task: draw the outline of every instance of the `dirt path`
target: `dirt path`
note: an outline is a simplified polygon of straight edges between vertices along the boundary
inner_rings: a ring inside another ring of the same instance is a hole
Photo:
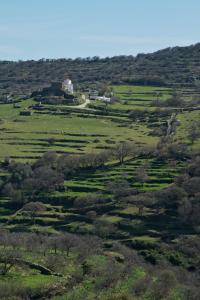
[[[87,98],[84,103],[79,105],[74,106],[76,105],[72,106],[66,106],[69,108],[74,108],[83,109],[87,108],[87,106],[90,102],[89,98],[88,100]]]

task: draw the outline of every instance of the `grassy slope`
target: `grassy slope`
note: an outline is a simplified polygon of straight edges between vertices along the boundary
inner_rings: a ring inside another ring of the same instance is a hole
[[[87,111],[83,114],[77,111],[66,115],[53,115],[49,106],[46,114],[38,114],[36,111],[32,117],[20,117],[18,112],[32,104],[32,100],[22,102],[22,109],[15,109],[10,105],[0,105],[0,117],[3,121],[0,126],[0,158],[2,159],[6,156],[16,157],[17,160],[29,160],[41,155],[45,151],[54,150],[64,152],[83,153],[87,151],[99,151],[99,147],[109,147],[118,141],[129,140],[152,145],[156,143],[158,139],[148,135],[149,131],[145,123],[132,123],[126,124],[112,121],[112,115],[107,117],[97,116],[93,113],[86,119]],[[93,233],[94,229],[93,224],[83,219],[84,215],[73,210],[69,200],[92,192],[101,192],[107,199],[110,205],[110,196],[106,189],[106,184],[110,181],[118,179],[127,179],[131,187],[143,190],[156,190],[165,187],[172,182],[173,178],[182,172],[184,164],[172,165],[150,159],[136,158],[121,165],[109,166],[104,169],[93,172],[81,172],[78,176],[66,181],[66,192],[57,192],[42,200],[47,204],[48,210],[38,215],[35,220],[35,224],[32,224],[30,218],[19,215],[13,216],[14,212],[7,207],[8,199],[0,199],[0,224],[7,222],[6,227],[13,230],[28,230],[54,233],[60,229],[73,232]],[[173,214],[166,214],[162,212],[157,216],[154,209],[145,208],[143,216],[138,216],[138,208],[132,205],[126,206],[122,203],[115,204],[105,213],[100,213],[97,218],[115,225],[119,234],[118,240],[139,245],[145,249],[154,245],[158,245],[164,235],[169,232],[178,237],[181,231],[178,227]],[[116,95],[121,99],[119,103],[109,105],[108,109],[114,109],[123,113],[134,108],[152,110],[151,101],[155,98],[155,94],[158,89],[154,87],[139,87],[122,86],[113,88]],[[0,282],[5,281],[11,283],[17,281],[21,285],[32,287],[46,286],[59,283],[60,279],[43,275],[25,270],[15,269],[6,277],[0,277]],[[107,299],[114,295],[123,295],[130,289],[133,283],[144,276],[144,270],[135,269],[129,279],[119,282],[118,286],[99,292],[99,299]],[[94,284],[89,278],[65,296],[57,296],[54,300],[94,298]],[[199,111],[189,112],[178,115],[180,122],[175,138],[179,140],[188,142],[186,138],[186,128],[191,121],[200,117]],[[136,169],[142,166],[147,166],[148,180],[142,187],[134,178]],[[169,98],[171,94],[171,89],[159,88],[163,100]],[[172,291],[171,299],[181,299],[178,289]],[[55,142],[51,146],[48,142],[48,138],[54,138]],[[93,103],[98,107],[105,106],[100,102]],[[196,141],[194,146],[199,147],[200,141]],[[128,118],[122,117],[122,121],[127,122]],[[71,272],[66,269],[66,275]],[[7,174],[0,173],[2,177]],[[125,225],[120,228],[120,223]],[[145,299],[150,299],[148,294]],[[186,96],[189,102],[190,97]]]
[[[113,143],[129,139],[142,143],[155,144],[158,139],[148,136],[149,131],[145,124],[132,124],[125,118],[117,117],[115,122],[112,116],[104,117],[95,115],[95,111],[89,118],[86,112],[82,113],[78,110],[70,114],[61,114],[55,115],[51,107],[47,106],[47,110],[44,115],[36,112],[30,117],[19,116],[19,111],[34,103],[30,100],[22,102],[22,109],[15,109],[9,104],[0,106],[0,117],[2,121],[0,125],[0,139],[1,143],[0,152],[0,160],[7,156],[17,159],[27,160],[40,156],[44,152],[52,150],[71,153],[71,152],[80,153],[93,150],[98,151],[98,149],[109,146],[107,141],[113,141]],[[125,107],[120,104],[116,104],[119,114]],[[53,138],[55,141],[53,145],[48,144],[48,138]],[[134,108],[134,104],[128,107],[130,109]],[[115,105],[112,106],[115,110]],[[128,125],[125,123],[128,121]]]
[[[105,118],[101,116],[95,116],[94,112],[89,119],[87,110],[83,114],[78,111],[65,115],[54,115],[51,110],[44,114],[38,114],[36,111],[31,117],[25,117],[19,116],[20,109],[15,109],[10,105],[0,105],[1,113],[1,117],[4,121],[0,128],[1,128],[0,140],[1,144],[0,151],[0,157],[2,158],[8,155],[17,159],[28,160],[41,155],[44,151],[55,150],[59,152],[78,153],[82,153],[90,151],[100,151],[101,148],[107,147],[111,147],[118,141],[128,140],[151,145],[156,143],[158,139],[149,135],[149,130],[145,123],[134,123],[122,118],[124,123],[113,122],[112,115]],[[94,172],[82,172],[77,176],[65,182],[67,192],[57,192],[51,195],[46,202],[50,202],[52,205],[68,207],[69,199],[95,192],[102,192],[109,200],[109,195],[106,190],[107,183],[118,179],[126,179],[132,188],[147,190],[156,190],[165,187],[172,182],[173,178],[180,173],[184,165],[172,165],[154,160],[141,159],[131,160],[121,166],[108,166],[103,170],[97,170]],[[152,99],[158,91],[161,98],[166,99],[170,97],[172,90],[164,88],[133,86],[113,86],[114,94],[122,99],[126,97],[133,99],[138,97],[145,98],[149,104],[141,106],[144,109],[153,109],[150,106]],[[60,219],[60,212],[55,218],[55,207],[52,208],[48,216],[38,216],[36,229],[51,232],[60,227],[66,224],[67,228],[74,230],[80,225],[87,230],[93,230],[93,226],[83,222],[75,215],[73,219],[73,212],[65,211],[71,214],[63,223]],[[11,212],[6,205],[6,199],[2,199],[1,204],[1,221],[9,220],[7,227],[16,229],[22,226],[30,227],[30,221],[26,220],[23,223],[20,216],[15,217],[14,220],[10,217]],[[181,122],[175,138],[179,140],[187,141],[185,132],[188,125],[191,120],[199,117],[199,111],[180,114],[179,118]],[[135,179],[135,171],[142,166],[146,167],[148,175],[148,180],[142,187]],[[123,206],[100,217],[105,218],[111,222],[117,223],[119,217],[126,221],[127,217],[125,214],[119,216],[119,209],[123,211]],[[115,105],[121,105],[118,112],[123,112],[124,108],[124,104],[117,103],[110,106],[112,110]],[[22,102],[24,107],[28,107],[33,102],[30,100]],[[54,143],[50,145],[48,141],[49,138],[54,138]],[[181,91],[186,94],[189,102],[188,90]],[[130,104],[131,108],[135,108],[135,104]],[[129,210],[135,210],[135,207],[129,207]],[[194,145],[198,147],[199,140]],[[104,105],[100,101],[97,105]],[[127,235],[126,229],[124,234]],[[137,216],[137,209],[135,212]],[[32,229],[36,228],[31,226]]]
[[[36,111],[31,117],[19,116],[19,112],[34,103],[31,99],[21,102],[21,108],[15,109],[12,104],[0,105],[0,119],[2,120],[0,124],[0,159],[2,160],[5,156],[9,156],[15,159],[26,160],[34,159],[43,154],[44,152],[54,150],[60,153],[82,153],[90,151],[98,151],[103,148],[110,148],[115,142],[126,140],[134,140],[136,143],[155,144],[158,139],[149,135],[149,130],[146,123],[137,123],[131,122],[127,117],[130,110],[134,109],[151,110],[156,109],[151,106],[152,100],[156,99],[158,94],[159,99],[166,99],[171,97],[172,90],[164,88],[133,86],[113,86],[114,94],[121,100],[113,104],[109,104],[107,108],[109,112],[109,116],[99,116],[93,111],[83,111],[71,109],[60,108],[59,112],[55,114],[54,106],[45,105],[46,109],[43,113]],[[185,132],[187,125],[194,118],[199,118],[199,112],[180,114],[181,125],[178,129],[177,136],[179,138],[185,137]],[[99,101],[91,101],[92,106],[105,109],[105,104]],[[189,100],[191,95],[187,93],[193,91],[182,90],[182,94],[184,95],[184,99]],[[49,139],[55,139],[51,145]]]

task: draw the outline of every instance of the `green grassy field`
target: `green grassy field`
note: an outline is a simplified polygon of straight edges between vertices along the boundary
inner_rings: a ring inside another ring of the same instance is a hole
[[[148,136],[149,130],[145,124],[131,124],[127,118],[119,118],[114,121],[112,115],[108,117],[100,116],[94,112],[90,115],[86,112],[82,113],[78,110],[67,113],[63,114],[56,114],[51,109],[42,114],[36,111],[32,116],[20,116],[19,113],[22,109],[16,109],[10,104],[0,105],[0,116],[1,120],[0,127],[0,160],[7,156],[15,159],[28,160],[35,159],[40,156],[45,152],[54,150],[60,153],[82,153],[90,151],[99,151],[104,148],[110,147],[109,143],[116,143],[120,141],[131,140],[142,143],[155,144],[158,139]],[[30,100],[22,102],[22,108],[28,107],[34,102]]]
[[[94,151],[99,151],[104,148],[111,148],[116,142],[128,140],[143,144],[155,145],[159,139],[148,134],[151,132],[147,122],[132,122],[128,117],[128,112],[134,109],[140,109],[148,111],[152,111],[156,109],[151,106],[151,102],[157,98],[165,100],[171,97],[172,93],[172,89],[168,88],[164,88],[136,86],[113,86],[114,95],[121,100],[113,104],[109,104],[105,112],[105,104],[99,101],[91,101],[91,105],[96,110],[83,110],[45,105],[45,111],[40,111],[34,110],[33,116],[19,116],[20,111],[34,104],[34,100],[26,100],[21,102],[21,108],[13,108],[13,104],[0,104],[0,159],[2,160],[6,157],[10,157],[16,160],[28,161],[36,159],[45,152],[54,150],[60,153],[82,153]],[[199,111],[194,112],[178,115],[182,125],[178,128],[177,137],[179,139],[185,138],[185,131],[191,119],[199,117]],[[182,90],[183,97],[189,101],[191,97],[188,90]]]
[[[187,137],[187,130],[191,123],[195,120],[200,120],[200,110],[196,110],[198,111],[184,112],[183,113],[178,115],[178,120],[180,121],[180,125],[177,127],[177,131],[175,137],[178,141],[180,141],[184,142],[189,143],[189,141]],[[196,140],[193,146],[195,148],[199,148],[200,146],[200,139],[199,139],[197,140]]]

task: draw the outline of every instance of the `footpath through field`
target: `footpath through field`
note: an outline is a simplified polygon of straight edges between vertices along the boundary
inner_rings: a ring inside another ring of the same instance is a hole
[[[90,100],[89,99],[85,99],[87,100],[83,103],[79,105],[73,106],[66,106],[69,108],[74,108],[83,109],[87,108],[87,106],[90,102]]]

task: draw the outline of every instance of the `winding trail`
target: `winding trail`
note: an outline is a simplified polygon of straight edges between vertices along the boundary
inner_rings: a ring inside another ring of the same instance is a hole
[[[87,108],[87,106],[90,102],[89,98],[88,100],[87,98],[84,103],[79,105],[69,106],[66,107],[70,108],[85,109]]]

